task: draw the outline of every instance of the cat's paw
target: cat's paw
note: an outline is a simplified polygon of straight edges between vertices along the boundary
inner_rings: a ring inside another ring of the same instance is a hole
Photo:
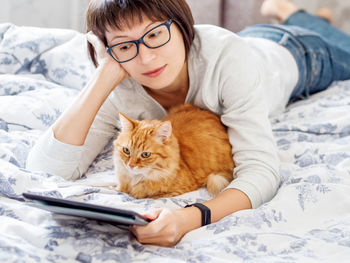
[[[132,197],[133,197],[137,199],[140,199],[148,197],[142,192],[132,191],[129,193]]]
[[[120,183],[118,183],[115,188],[116,190],[116,191],[125,193],[130,194],[130,188],[128,184]]]

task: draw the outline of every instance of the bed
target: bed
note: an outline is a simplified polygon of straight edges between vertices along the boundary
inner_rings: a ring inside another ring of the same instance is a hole
[[[224,218],[220,221],[188,233],[175,247],[166,248],[141,244],[127,231],[106,223],[55,214],[29,206],[22,196],[23,191],[114,207],[132,209],[140,213],[161,207],[175,209],[196,202],[202,202],[210,198],[206,190],[202,189],[176,197],[155,200],[147,199],[138,200],[113,190],[114,178],[110,142],[96,159],[81,180],[67,181],[54,175],[26,170],[25,165],[27,154],[38,138],[59,116],[86,83],[94,68],[87,57],[84,35],[73,30],[20,27],[7,23],[0,26],[0,262],[208,262],[350,262],[350,81],[337,82],[325,91],[289,105],[285,111],[270,117],[281,163],[280,173],[282,178],[277,195],[269,202],[256,209],[240,211]]]

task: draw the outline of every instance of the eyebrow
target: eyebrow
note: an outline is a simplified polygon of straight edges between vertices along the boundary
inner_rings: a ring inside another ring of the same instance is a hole
[[[112,42],[117,39],[122,38],[126,38],[130,36],[122,35],[117,36],[119,35],[115,36],[110,40]],[[158,22],[152,22],[145,27],[145,31],[143,32],[147,32],[150,26]]]

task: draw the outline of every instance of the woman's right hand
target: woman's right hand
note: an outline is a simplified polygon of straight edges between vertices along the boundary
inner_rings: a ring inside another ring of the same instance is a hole
[[[119,63],[112,58],[107,52],[106,48],[103,42],[94,34],[90,30],[86,35],[87,40],[89,41],[95,50],[98,64],[97,70],[100,71],[103,76],[104,80],[109,82],[111,86],[112,91],[119,83],[125,79],[129,78],[130,76]]]

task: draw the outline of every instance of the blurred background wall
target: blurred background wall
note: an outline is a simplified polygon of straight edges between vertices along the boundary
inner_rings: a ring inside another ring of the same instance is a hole
[[[80,31],[84,31],[84,18],[87,5],[90,0],[0,0],[0,23],[9,22],[19,25],[44,27],[59,28],[66,28],[75,29]]]
[[[70,28],[84,32],[84,17],[87,5],[90,0],[0,0],[0,23],[9,22],[19,25],[47,27]],[[261,17],[259,13],[259,9],[263,0],[188,0],[197,23],[209,23],[224,26],[235,32],[239,31],[245,26],[258,23],[265,23],[272,22]],[[318,8],[326,6],[331,8],[334,12],[335,21],[335,25],[350,34],[350,0],[295,0],[293,1],[312,13],[315,13]]]
[[[260,23],[271,23],[272,21],[262,17],[259,12],[263,0],[187,0],[193,11],[194,16],[197,23],[209,23],[223,26],[235,32],[236,32],[244,28],[245,26]],[[292,0],[299,6],[313,14],[321,7],[329,7],[333,11],[334,17],[334,25],[337,27],[350,34],[350,0]]]

